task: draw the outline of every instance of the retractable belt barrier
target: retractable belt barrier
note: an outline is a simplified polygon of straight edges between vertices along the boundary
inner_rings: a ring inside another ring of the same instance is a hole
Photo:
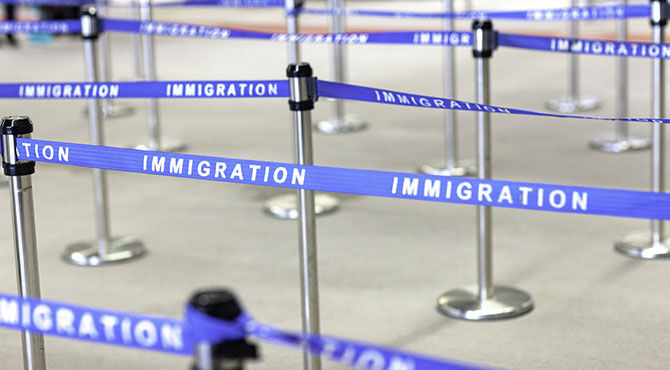
[[[381,10],[300,8],[296,9],[296,13],[319,15],[331,15],[406,18],[420,18],[489,19],[512,20],[541,21],[568,21],[599,20],[650,17],[650,5],[607,5],[603,6],[573,7],[549,9],[537,9],[513,11],[480,11],[444,12],[385,11]],[[152,2],[151,7],[196,6],[210,7],[253,8],[285,7],[285,0],[180,0],[178,1],[166,1]],[[12,4],[39,5],[80,6],[86,5],[125,6],[140,3],[136,1],[96,1],[74,0],[1,0],[0,3]]]
[[[288,98],[288,82],[284,80],[249,80],[241,81],[227,80],[225,81],[172,81],[84,83],[80,82],[47,82],[5,83],[0,84],[0,98],[37,99],[139,98]],[[485,105],[457,100],[340,83],[317,80],[318,97],[352,100],[409,107],[525,115],[545,117],[596,120],[613,122],[670,123],[670,119],[635,118],[623,117],[602,117],[546,113],[522,109]]]
[[[472,33],[465,31],[428,31],[424,30],[408,31],[338,33],[324,34],[300,34],[274,33],[234,29],[212,26],[166,22],[146,22],[122,19],[107,18],[102,20],[103,30],[110,31],[176,37],[219,39],[249,39],[287,42],[341,44],[391,44],[447,46],[472,46]],[[591,39],[578,39],[562,37],[553,37],[498,33],[498,46],[563,53],[629,57],[670,59],[670,44],[661,44],[637,42],[627,42]],[[0,21],[0,33],[75,33],[81,31],[80,20],[66,20],[64,21]]]
[[[268,342],[300,350],[304,348],[329,360],[360,369],[380,370],[385,369],[405,370],[474,369],[478,367],[406,352],[379,346],[328,336],[318,336],[288,331],[258,322],[243,311],[232,321],[215,318],[186,305],[183,320],[100,309],[60,302],[22,297],[0,293],[0,327],[68,338],[185,356],[193,356],[195,344],[202,341],[212,343],[242,339],[249,335]]]
[[[17,138],[19,159],[128,172],[215,181],[373,196],[534,210],[653,219],[670,219],[670,194],[664,193],[520,182],[461,178],[381,171],[304,165],[151,151],[31,139]]]

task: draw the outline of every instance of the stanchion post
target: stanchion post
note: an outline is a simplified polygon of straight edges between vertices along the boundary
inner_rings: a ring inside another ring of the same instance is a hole
[[[143,69],[143,65],[142,54],[140,48],[140,38],[138,34],[133,33],[130,34],[131,54],[131,62],[134,68],[133,69],[135,80],[139,81],[142,80],[144,74]],[[139,4],[137,1],[131,1],[128,6],[128,15],[129,19],[135,20],[139,21],[140,17],[140,13]]]
[[[670,257],[670,244],[664,233],[664,221],[653,219],[651,223],[650,234],[633,234],[615,243],[615,250],[625,255],[636,258],[649,259],[666,258]],[[665,124],[655,121],[652,125],[651,171],[651,192],[664,192],[665,173]],[[661,119],[665,117],[665,67],[664,60],[659,57],[652,60],[652,118]],[[667,0],[651,0],[651,14],[650,21],[652,28],[652,41],[655,45],[664,43],[664,31],[670,12],[670,5]]]
[[[130,237],[111,239],[110,233],[106,173],[103,169],[93,168],[95,208],[96,238],[94,242],[83,242],[73,244],[67,247],[63,255],[64,260],[70,263],[78,265],[95,266],[109,263],[130,260],[145,254],[145,248],[142,242],[134,238]],[[92,83],[98,83],[98,70],[96,58],[96,43],[101,29],[96,7],[86,7],[82,13],[81,18],[86,80]],[[104,145],[104,135],[100,117],[101,108],[99,99],[89,99],[88,104],[90,144],[95,145]]]
[[[598,99],[594,97],[580,94],[579,83],[579,58],[577,54],[570,52],[569,58],[568,89],[568,97],[551,98],[546,105],[548,109],[563,113],[571,113],[579,111],[587,111],[594,110],[600,107],[600,103]],[[569,34],[571,39],[577,39],[579,34],[579,21],[572,19],[569,23]],[[572,0],[571,5],[573,8],[577,8],[579,4],[579,0]]]
[[[161,133],[158,99],[150,98],[147,101],[147,117],[148,141],[134,147],[137,149],[168,152],[178,152],[186,149],[186,144],[182,141],[163,137]],[[144,81],[156,81],[154,50],[154,39],[152,34],[142,34],[141,36],[144,77]],[[152,13],[151,0],[140,0],[140,20],[144,22],[152,22]]]
[[[329,120],[325,120],[317,122],[314,127],[316,131],[327,134],[335,134],[355,132],[363,130],[368,126],[367,122],[362,120],[354,114],[345,114],[344,105],[344,101],[340,99],[334,99],[333,104],[333,118]],[[344,83],[346,80],[345,46],[339,43],[332,43],[331,48],[331,63],[332,77],[335,82]],[[344,0],[328,0],[328,7],[333,13],[330,18],[330,33],[345,33],[345,18],[342,12],[345,8],[344,4]]]
[[[443,114],[444,124],[444,164],[422,165],[418,172],[431,175],[452,176],[470,176],[476,174],[476,169],[471,166],[464,166],[459,164],[458,151],[457,114],[455,110],[444,110]],[[449,46],[444,46],[444,97],[450,99],[455,99],[456,95],[456,70],[455,51],[453,47]],[[444,21],[444,28],[446,32],[453,31],[454,25],[454,21],[453,17],[447,17]],[[444,0],[444,8],[446,13],[453,13],[454,9],[453,0]]]
[[[494,286],[492,271],[492,229],[491,206],[477,206],[478,274],[478,287],[474,289],[458,289],[447,292],[438,299],[438,311],[450,317],[469,320],[484,320],[501,319],[515,317],[529,312],[533,307],[532,298],[526,293],[511,287],[499,286]],[[493,30],[492,23],[487,20],[483,21],[475,20],[473,24],[473,55],[476,61],[476,86],[477,104],[486,106],[490,104],[490,84],[489,61],[497,45],[497,33]],[[477,159],[478,175],[479,179],[491,179],[491,141],[490,112],[477,112],[477,145],[478,155]]]
[[[320,333],[316,234],[314,191],[299,188],[298,192],[300,277],[301,282],[302,314],[302,320],[303,332],[316,335]],[[290,91],[289,106],[293,114],[295,147],[296,149],[297,163],[301,165],[313,165],[312,134],[312,126],[311,115],[316,97],[316,80],[313,75],[310,65],[306,63],[290,64],[287,69]],[[304,370],[321,370],[320,356],[312,355],[305,347],[304,356]]]
[[[238,339],[227,339],[217,343],[213,343],[206,341],[198,341],[195,345],[195,360],[192,370],[243,370],[245,360],[258,358],[258,353],[256,345],[249,342],[244,338]],[[228,290],[214,289],[195,292],[189,302],[190,308],[213,318],[233,322],[242,314],[242,310],[235,296]]]
[[[111,57],[110,42],[108,34],[102,33],[99,38],[99,59],[98,57],[102,72],[102,77],[104,81],[112,81],[112,62]],[[133,106],[119,103],[113,99],[102,99],[102,114],[104,118],[115,118],[124,117],[133,114],[135,110]],[[105,1],[96,1],[100,4],[97,7],[99,17],[104,18],[107,16],[107,5]]]
[[[590,141],[589,145],[592,149],[609,153],[621,153],[629,151],[646,149],[650,147],[650,142],[647,138],[635,136],[629,134],[629,123],[621,121],[616,124],[614,138],[607,136],[597,136]],[[628,59],[625,57],[620,57],[616,59],[616,77],[615,75],[617,93],[616,102],[616,107],[617,117],[625,119],[628,115]],[[617,40],[620,42],[627,42],[627,18],[622,18],[617,20]],[[628,6],[628,0],[621,0],[621,6]]]
[[[291,193],[277,196],[271,198],[266,201],[263,206],[263,211],[268,215],[276,218],[283,219],[294,220],[298,218],[298,200],[295,194]],[[285,0],[285,7],[287,30],[287,34],[292,35],[298,33],[298,17],[303,4],[303,0]],[[339,207],[339,201],[334,197],[330,195],[318,192],[315,196],[315,208],[316,215],[325,215],[336,211]],[[288,58],[289,64],[298,64],[301,58],[300,53],[300,44],[296,41],[288,41]],[[294,160],[298,154],[294,152]]]
[[[17,267],[18,290],[21,297],[40,298],[40,288],[33,200],[31,175],[35,172],[35,161],[18,160],[17,149],[17,138],[29,138],[33,130],[33,124],[27,116],[10,116],[2,119],[2,153],[4,174],[9,177],[11,199],[12,221]],[[21,335],[23,347],[24,370],[42,370],[46,369],[44,342],[43,335],[22,331]]]

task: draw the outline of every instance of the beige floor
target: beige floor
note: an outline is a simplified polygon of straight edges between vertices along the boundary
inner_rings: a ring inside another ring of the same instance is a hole
[[[475,215],[473,207],[344,195],[340,212],[318,219],[319,267],[323,332],[491,367],[530,369],[663,369],[670,363],[670,306],[668,261],[636,261],[613,253],[612,241],[628,233],[649,228],[645,220],[498,209],[494,211],[495,281],[531,292],[537,305],[532,313],[517,319],[493,322],[466,322],[443,317],[434,310],[437,297],[446,290],[475,283]],[[111,217],[114,234],[140,236],[150,253],[139,261],[99,268],[82,268],[64,264],[59,257],[68,243],[94,237],[90,170],[39,164],[34,182],[42,289],[45,298],[121,310],[178,317],[189,294],[198,287],[227,286],[235,289],[252,315],[265,322],[292,329],[300,328],[297,243],[297,228],[294,222],[271,219],[260,212],[263,200],[282,191],[275,189],[117,173],[109,174]],[[496,116],[493,120],[493,172],[496,179],[645,190],[649,182],[649,153],[605,154],[588,150],[586,142],[596,134],[615,132],[611,123],[515,116]],[[281,100],[165,100],[160,102],[164,134],[188,141],[190,153],[250,159],[285,161],[291,160],[289,113]],[[341,136],[314,135],[316,164],[356,168],[413,172],[420,165],[440,158],[442,151],[442,119],[439,111],[350,103],[346,108],[371,122],[369,131]],[[220,41],[161,38],[155,39],[159,79],[282,79],[286,61],[286,45],[260,41]],[[441,49],[432,47],[370,46],[348,47],[348,70],[351,83],[432,95],[441,94]],[[566,92],[566,56],[504,48],[496,52],[492,62],[493,104],[542,111],[546,99]],[[81,41],[61,37],[48,47],[23,42],[19,49],[0,48],[0,82],[35,81],[78,81],[83,79]],[[51,369],[186,369],[190,359],[58,339],[47,338],[47,360]],[[0,114],[29,114],[35,123],[35,138],[87,143],[84,101],[0,101]],[[155,12],[159,19],[210,24],[283,25],[281,10],[160,9]],[[614,57],[581,57],[582,92],[600,97],[604,106],[594,115],[614,116]],[[138,110],[135,116],[105,122],[108,145],[124,146],[146,137],[144,101],[128,100]],[[630,111],[633,116],[650,115],[650,61],[630,60]],[[16,286],[9,208],[0,213],[1,260],[0,291],[14,293]],[[250,369],[301,369],[301,354],[271,345],[262,345],[263,360]],[[112,39],[114,79],[132,80],[128,36],[113,34]],[[473,63],[468,49],[458,49],[458,98],[473,100]],[[0,329],[2,369],[21,368],[20,340],[17,333]],[[437,28],[439,21],[350,19],[351,27],[382,28]],[[329,78],[329,46],[306,45],[302,53],[321,79]],[[567,25],[496,22],[499,30],[564,34]],[[473,159],[473,114],[459,113],[462,160]],[[378,3],[370,1],[355,4],[363,8],[439,9],[439,1]],[[615,26],[609,21],[583,24],[583,31],[590,36],[611,36]],[[631,34],[644,38],[649,33],[646,20],[631,21]],[[317,103],[314,119],[328,118],[332,109],[326,101]],[[314,28],[325,26],[326,19],[310,15],[303,23]],[[632,132],[647,136],[646,124],[633,125]],[[324,369],[339,369],[338,365],[325,364]],[[505,9],[521,8],[506,2]]]

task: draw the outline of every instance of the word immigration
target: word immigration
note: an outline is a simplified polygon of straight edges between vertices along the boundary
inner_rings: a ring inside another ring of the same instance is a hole
[[[85,308],[51,302],[23,299],[13,296],[0,294],[0,326],[16,329],[25,330],[75,339],[100,342],[109,344],[134,347],[166,352],[183,353],[190,351],[189,342],[185,341],[183,324],[177,320],[148,317],[117,312]]]
[[[429,199],[444,199],[448,201],[506,207],[513,207],[535,209],[568,210],[583,212],[588,212],[588,193],[584,191],[575,191],[567,192],[561,189],[553,189],[534,186],[515,186],[494,184],[474,181],[461,180],[455,183],[450,180],[421,179],[413,177],[400,178],[395,176],[391,185],[391,194],[412,198],[422,197]]]
[[[78,83],[76,84],[27,84],[19,86],[19,97],[22,98],[113,98],[119,96],[119,84],[96,84]]]
[[[591,40],[576,40],[557,38],[552,38],[550,42],[550,51],[567,52],[599,55],[642,57],[661,58],[666,59],[670,58],[670,45],[666,44],[650,44],[640,43],[618,42]]]
[[[237,83],[168,83],[166,89],[166,97],[253,97],[278,96],[278,85],[275,83],[242,83]]]

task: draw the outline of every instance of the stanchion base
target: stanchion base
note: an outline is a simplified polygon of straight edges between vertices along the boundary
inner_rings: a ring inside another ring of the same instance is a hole
[[[103,103],[101,107],[102,109],[102,114],[103,118],[108,119],[119,118],[129,116],[133,114],[136,110],[134,106],[127,104],[123,104],[114,102],[110,102],[107,104]],[[84,114],[88,117],[88,108],[84,108]]]
[[[336,134],[356,132],[366,129],[368,127],[368,123],[362,120],[355,115],[349,114],[340,119],[336,119],[320,121],[314,124],[314,130],[321,133],[328,134]]]
[[[131,237],[123,237],[110,240],[107,253],[101,257],[99,253],[97,243],[93,242],[81,242],[68,246],[62,256],[65,261],[72,264],[83,266],[96,266],[132,260],[146,254],[146,249],[143,243],[138,239]]]
[[[149,143],[143,143],[130,147],[139,150],[146,150],[166,152],[180,152],[185,151],[187,147],[186,143],[180,140],[169,138],[161,138],[160,143],[160,147],[155,147]]]
[[[546,106],[549,110],[562,113],[570,113],[588,111],[594,110],[600,107],[600,102],[597,98],[590,96],[581,96],[577,98],[563,97],[550,99],[546,104]]]
[[[443,165],[422,165],[417,172],[428,175],[445,176],[466,177],[471,176],[477,173],[477,169],[472,166],[463,166],[447,167]]]
[[[294,220],[298,218],[298,211],[297,207],[298,201],[296,194],[286,194],[271,198],[265,203],[263,209],[265,213],[273,217],[281,219],[287,219]],[[339,208],[339,201],[334,197],[327,194],[319,193],[315,193],[315,213],[317,216],[331,213],[335,211]]]
[[[589,142],[589,146],[591,149],[609,153],[620,153],[624,152],[648,149],[651,144],[648,138],[633,136],[629,136],[627,140],[617,140],[613,138],[605,137],[595,137]]]
[[[650,233],[639,233],[630,235],[620,240],[615,242],[614,247],[617,252],[633,258],[646,259],[670,258],[670,243],[667,238],[664,237],[662,243],[652,243]]]
[[[453,318],[476,321],[487,320],[506,319],[522,315],[529,312],[533,309],[534,305],[532,298],[529,294],[514,288],[502,286],[495,286],[493,297],[481,302],[476,288],[456,289],[448,292],[438,298],[437,308],[440,313]]]

